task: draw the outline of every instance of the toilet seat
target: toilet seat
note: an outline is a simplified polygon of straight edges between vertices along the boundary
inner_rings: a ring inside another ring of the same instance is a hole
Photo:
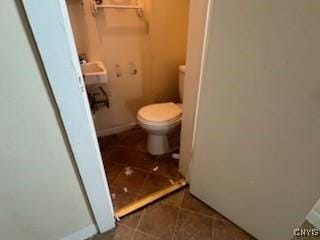
[[[145,124],[152,125],[167,125],[181,120],[182,116],[182,109],[180,105],[170,102],[166,103],[154,104],[146,106],[139,110],[138,114],[137,115],[138,119]]]
[[[154,104],[146,106],[140,109],[137,114],[137,121],[141,128],[142,128],[148,133],[147,144],[147,151],[152,155],[161,155],[169,153],[173,148],[179,146],[174,146],[175,143],[171,142],[172,133],[179,133],[179,126],[181,125],[183,108],[182,104],[176,104],[172,102],[168,102],[166,103]],[[179,92],[180,100],[183,101],[183,94],[185,77],[185,73],[186,69],[185,66],[179,66]]]

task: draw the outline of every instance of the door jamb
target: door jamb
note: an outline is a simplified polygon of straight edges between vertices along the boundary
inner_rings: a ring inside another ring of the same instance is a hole
[[[113,207],[101,157],[96,134],[87,97],[79,62],[66,4],[66,0],[47,1],[29,0],[23,0],[23,5],[37,45],[49,82],[51,88],[61,116],[62,120],[81,178],[98,230],[102,233],[114,228],[115,224]]]
[[[191,180],[191,170],[193,158],[193,154],[194,142],[196,134],[196,129],[199,103],[201,91],[201,87],[203,76],[203,70],[206,60],[206,54],[208,47],[207,37],[211,26],[210,18],[213,13],[212,8],[215,0],[190,0],[190,6],[187,54],[186,66],[187,70],[185,77],[188,84],[185,84],[184,89],[184,101],[183,118],[181,130],[180,155],[179,169],[189,183]],[[201,11],[204,15],[199,18],[199,17]],[[197,14],[190,12],[195,10]]]

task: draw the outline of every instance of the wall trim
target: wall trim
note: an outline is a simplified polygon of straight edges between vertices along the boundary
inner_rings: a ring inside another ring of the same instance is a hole
[[[105,129],[97,130],[97,135],[98,137],[102,137],[111,135],[121,133],[121,132],[129,130],[137,126],[137,122],[134,122],[126,124],[111,128]]]
[[[306,219],[314,226],[319,229],[320,229],[320,214],[315,211],[316,210],[311,210]]]
[[[95,225],[91,224],[93,225],[86,226],[88,227],[83,228],[80,230],[65,237],[61,238],[61,240],[82,240],[87,239],[91,237],[96,234],[97,234],[97,230],[95,226]]]
[[[86,194],[88,198],[89,208],[92,212],[93,217],[98,229],[101,233],[105,232],[115,227],[114,211],[110,193],[105,173],[89,104],[74,39],[66,5],[66,0],[47,1],[29,0],[22,0],[31,29],[39,51],[46,74],[66,132],[78,171]]]

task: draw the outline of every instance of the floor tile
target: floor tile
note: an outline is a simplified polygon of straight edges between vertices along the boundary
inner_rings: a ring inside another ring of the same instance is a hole
[[[254,240],[254,238],[249,235],[241,229],[236,226],[233,224],[223,221],[221,221],[213,220],[213,232],[214,240]]]
[[[133,240],[153,240],[160,239],[155,237],[154,237],[150,235],[148,235],[144,233],[137,231],[136,230]]]
[[[292,240],[319,240],[320,238],[320,236],[316,236],[312,237],[308,236],[303,236],[299,237],[295,236],[290,239]],[[306,229],[310,230],[311,229],[315,229],[315,227],[310,223],[306,220],[302,225],[300,228],[301,229]]]
[[[143,141],[140,141],[135,144],[136,146],[135,145],[136,150],[141,152],[148,153],[147,148],[147,135]]]
[[[138,194],[147,176],[147,173],[137,169],[131,169],[132,171],[133,172],[129,174],[131,175],[127,175],[126,170],[127,169],[123,169],[120,173],[119,175],[114,181],[113,185],[119,189],[123,189],[125,188],[130,192]]]
[[[158,170],[153,174],[160,175],[166,177],[177,179],[179,175],[178,167],[179,169],[179,164],[177,160],[172,158],[171,155],[168,155],[168,156],[160,158],[154,165],[158,167]]]
[[[131,192],[124,192],[123,189],[120,189],[116,187],[111,186],[110,188],[113,205],[115,210],[117,210],[136,200],[138,197],[138,195]]]
[[[138,226],[138,230],[162,239],[171,239],[173,234],[174,228],[178,213],[178,208],[171,206],[159,204],[155,204],[148,207],[144,211],[139,225]]]
[[[229,223],[231,222],[225,217],[219,213],[212,209],[213,215],[212,215],[215,220],[222,221]]]
[[[117,145],[117,137],[118,139],[117,135],[109,135],[111,136],[100,137],[98,138],[98,142],[102,153],[104,150],[108,150],[116,145]]]
[[[161,203],[177,207],[181,207],[182,202],[184,195],[185,188],[169,195],[165,197],[160,201]]]
[[[121,219],[119,223],[119,224],[123,224],[129,226],[133,228],[136,228],[140,220],[142,215],[143,209],[139,211],[138,211],[128,215],[129,216],[126,216],[122,218]]]
[[[118,164],[125,165],[136,160],[137,156],[137,154],[136,152],[129,149],[127,149],[123,147],[115,147],[109,150],[109,151],[107,150],[104,156],[104,162],[114,162]]]
[[[116,228],[106,233],[97,235],[92,238],[92,240],[131,240],[134,233],[134,229],[126,226],[118,225]]]
[[[116,163],[110,162],[106,162],[108,163],[104,163],[105,171],[106,169],[106,174],[108,181],[108,183],[112,185],[113,182],[120,173],[124,166]]]
[[[137,150],[138,150],[138,148],[145,145],[147,138],[147,133],[142,128],[138,127],[137,127],[125,132],[124,132],[120,134],[118,140],[118,144],[121,145],[125,146],[130,149]]]
[[[149,174],[146,180],[143,185],[139,194],[140,196],[144,196],[152,193],[162,189],[171,185],[171,184],[169,180],[171,179],[164,177],[152,174]]]
[[[128,162],[128,166],[129,165],[135,168],[149,172],[152,170],[154,165],[156,161],[152,156],[147,153],[139,152],[140,151],[135,151],[136,153],[135,159],[133,159],[133,161]]]
[[[212,209],[204,203],[192,195],[191,194],[188,189],[186,189],[182,203],[181,207],[192,211],[198,212],[205,215],[213,216],[214,213]]]
[[[188,211],[186,210],[181,210],[179,213],[178,219],[174,235],[174,240],[211,240],[212,234],[212,218],[208,216],[201,215],[197,213]]]

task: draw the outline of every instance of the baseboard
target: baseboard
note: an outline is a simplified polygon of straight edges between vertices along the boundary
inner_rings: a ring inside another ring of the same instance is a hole
[[[61,238],[61,240],[84,240],[89,238],[96,234],[97,234],[97,230],[96,226],[92,224],[68,236]]]
[[[127,124],[126,124],[112,128],[107,129],[97,130],[97,136],[100,137],[107,136],[120,133],[124,131],[125,131],[129,130],[133,128],[138,124],[135,122]]]
[[[307,220],[314,226],[319,229],[320,229],[320,214],[315,211],[316,210],[311,210],[307,217]]]

